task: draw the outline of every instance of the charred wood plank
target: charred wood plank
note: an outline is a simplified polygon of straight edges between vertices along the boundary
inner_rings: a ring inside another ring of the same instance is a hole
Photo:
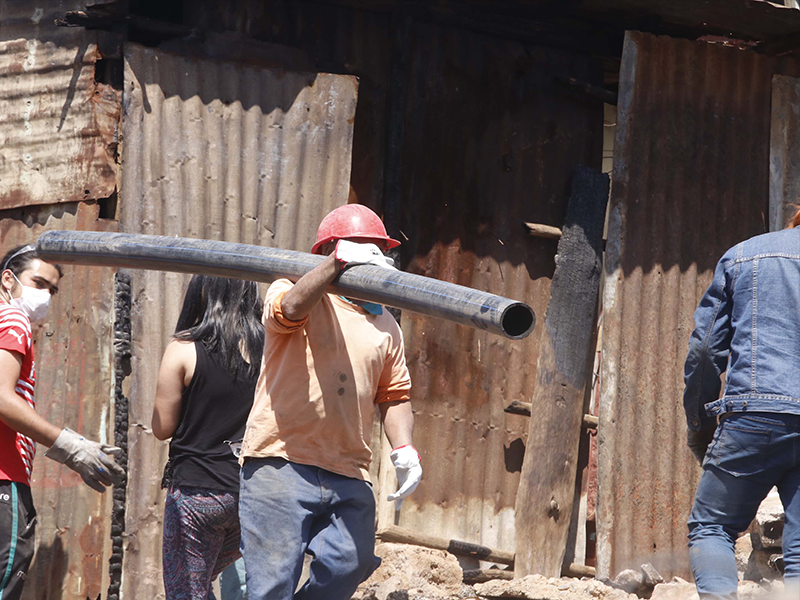
[[[584,393],[590,373],[591,345],[600,281],[603,228],[609,188],[609,176],[579,165],[574,176],[552,284],[537,370],[536,386],[531,403],[537,417],[530,420],[528,439],[517,498],[515,515],[516,549],[515,572],[517,576],[539,573],[549,577],[557,577],[561,574],[573,506],[579,444],[584,414]]]

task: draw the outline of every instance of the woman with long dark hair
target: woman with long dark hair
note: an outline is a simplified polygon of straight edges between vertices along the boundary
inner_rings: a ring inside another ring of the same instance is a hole
[[[164,476],[168,492],[165,506],[162,562],[167,600],[205,600],[210,597],[211,583],[222,570],[238,558],[240,533],[238,513],[239,465],[229,443],[241,440],[253,400],[264,345],[264,330],[261,324],[262,304],[256,283],[197,275],[189,283],[174,337],[165,350],[159,371],[152,425],[154,435],[161,441],[171,437],[169,460]]]

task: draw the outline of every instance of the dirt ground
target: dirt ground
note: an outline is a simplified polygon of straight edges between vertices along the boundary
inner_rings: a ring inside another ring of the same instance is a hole
[[[469,586],[462,583],[463,572],[455,556],[446,552],[406,545],[385,543],[376,546],[376,553],[382,560],[382,565],[359,589],[353,600],[481,600],[510,599],[533,600],[639,600],[639,596],[631,594],[595,579],[551,578],[535,575],[516,580],[494,580]],[[749,581],[740,582],[739,600],[782,600],[787,597],[782,583],[764,580],[760,583]],[[694,584],[677,578],[671,582],[658,584],[651,591],[650,600],[699,600]]]

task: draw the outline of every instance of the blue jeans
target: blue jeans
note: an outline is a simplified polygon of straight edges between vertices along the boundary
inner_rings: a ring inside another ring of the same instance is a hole
[[[320,468],[293,463],[279,458],[246,459],[241,471],[240,500],[241,550],[245,560],[248,597],[253,600],[349,600],[360,583],[368,578],[381,562],[374,554],[374,535],[375,503],[371,487],[367,482],[338,475]],[[301,574],[305,552],[312,555],[309,580],[295,593]]]
[[[720,423],[703,462],[704,471],[700,479],[688,525],[690,559],[700,599],[736,600],[738,579],[734,551],[734,545],[738,535],[750,526],[760,504],[773,486],[777,486],[785,511],[786,518],[783,535],[783,546],[786,582],[800,583],[800,415],[773,413],[748,412],[731,414]]]
[[[245,581],[246,575],[244,561],[241,557],[220,573],[220,600],[248,600],[248,598]]]

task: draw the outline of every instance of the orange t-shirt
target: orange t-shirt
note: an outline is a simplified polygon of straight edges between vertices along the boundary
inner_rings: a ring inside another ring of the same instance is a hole
[[[405,361],[402,334],[394,318],[385,309],[381,315],[373,315],[336,295],[326,294],[305,319],[294,322],[284,317],[281,311],[281,299],[293,285],[289,280],[279,279],[271,285],[266,295],[263,320],[266,335],[261,371],[256,389],[254,404],[248,419],[241,453],[242,459],[249,457],[281,457],[293,462],[315,466],[349,477],[369,481],[370,445],[375,405],[384,402],[409,400],[411,383]]]

